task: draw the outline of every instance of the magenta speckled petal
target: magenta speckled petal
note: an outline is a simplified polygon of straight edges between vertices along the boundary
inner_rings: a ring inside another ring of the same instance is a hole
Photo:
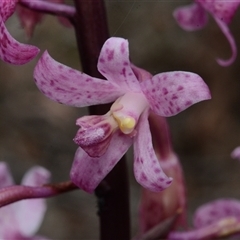
[[[152,141],[148,120],[148,109],[146,109],[140,118],[136,129],[137,133],[134,139],[134,171],[135,177],[138,183],[142,185],[143,187],[155,192],[159,192],[163,190],[168,187],[172,183],[172,178],[168,178],[162,170],[156,155],[153,148]]]
[[[200,228],[208,226],[210,224],[217,222],[222,219],[230,217],[234,217],[240,221],[240,201],[239,201],[232,199],[219,199],[203,205],[199,207],[196,211],[194,215],[194,227],[196,228]]]
[[[174,72],[170,72],[158,74],[154,76],[151,80],[144,81],[141,83],[141,88],[148,100],[151,108],[155,113],[161,116],[167,117],[175,115],[189,107],[194,104],[201,101],[206,100],[211,98],[210,92],[207,86],[199,75],[189,72],[185,72],[178,71]]]
[[[2,18],[4,22],[13,14],[16,6],[17,0],[1,0],[0,3],[0,15]]]
[[[24,235],[22,236],[32,236],[39,228],[41,224],[46,211],[46,203],[45,199],[32,199],[28,200],[24,200],[17,203],[18,207],[16,213],[16,218],[18,222],[19,231]],[[51,173],[47,170],[45,168],[36,166],[36,167],[31,168],[24,176],[22,181],[22,185],[33,186],[40,186],[49,182],[51,175]]]
[[[109,103],[115,100],[123,94],[123,90],[108,81],[94,78],[71,68],[64,65],[56,61],[45,51],[34,70],[34,76],[36,83],[38,87],[46,96],[55,101],[71,106],[82,107],[97,104]]]
[[[9,33],[6,28],[1,16],[0,17],[0,58],[5,62],[17,65],[21,65],[26,63],[33,59],[39,52],[39,50],[37,47],[17,42]]]
[[[72,166],[71,173],[70,172],[71,179],[78,187],[87,192],[92,193],[98,185],[113,168],[125,153],[128,149],[132,143],[132,138],[118,131],[113,135],[110,145],[105,154],[97,158],[93,158],[88,155],[85,151],[80,148],[78,148],[74,158],[74,162]]]
[[[222,66],[228,66],[232,64],[235,60],[237,56],[237,48],[235,40],[231,33],[229,28],[228,28],[227,24],[226,24],[222,21],[217,18],[215,18],[215,20],[222,31],[223,33],[226,37],[230,45],[232,53],[231,57],[227,60],[217,59],[218,64]]]
[[[13,185],[14,183],[12,176],[6,163],[4,162],[0,162],[0,188],[1,188]]]
[[[112,37],[105,42],[100,53],[98,64],[98,69],[101,74],[108,80],[113,83],[119,86],[125,90],[140,91],[139,83],[131,67],[131,64],[129,58],[129,54],[128,41],[122,38]]]
[[[206,24],[208,20],[208,17],[206,12],[204,8],[199,4],[194,3],[190,5],[177,8],[173,13],[173,15],[179,25],[185,30],[190,31],[197,30],[203,28]]]

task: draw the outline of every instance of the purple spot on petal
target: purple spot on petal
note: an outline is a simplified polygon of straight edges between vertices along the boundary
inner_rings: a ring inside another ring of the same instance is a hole
[[[168,90],[166,88],[162,88],[162,92],[164,95],[168,94]]]
[[[147,181],[148,179],[145,173],[142,172],[141,174],[141,178],[143,181]]]
[[[156,168],[155,170],[154,168],[154,172],[157,174],[161,172],[162,171],[158,168]]]
[[[124,54],[126,49],[125,48],[124,42],[122,42],[121,47],[121,53]]]
[[[189,106],[192,105],[192,101],[186,101],[185,104],[185,106]]]
[[[183,86],[178,86],[177,91],[180,91],[184,89]]]

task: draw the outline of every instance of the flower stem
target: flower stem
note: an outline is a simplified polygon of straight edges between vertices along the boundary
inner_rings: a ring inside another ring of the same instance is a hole
[[[58,4],[40,0],[28,1],[30,0],[20,0],[18,3],[23,6],[32,10],[34,10],[42,13],[46,13],[54,15],[66,17],[71,19],[72,18],[74,17],[75,13],[76,12],[74,7],[64,4]]]
[[[108,187],[104,188],[104,184],[100,184],[95,193],[98,198],[100,225],[100,240],[124,240],[130,239],[130,229],[129,206],[129,194],[126,160],[124,156],[115,167],[108,175],[105,179]],[[74,24],[79,52],[82,64],[83,71],[91,76],[103,78],[97,70],[97,61],[102,46],[109,36],[105,9],[103,0],[89,0],[85,1],[79,0],[75,0],[76,14]],[[90,114],[98,115],[103,114],[109,111],[110,105],[92,106],[89,108]]]
[[[0,207],[19,201],[19,200],[37,198],[46,198],[54,196],[70,191],[78,189],[78,187],[71,182],[69,181],[67,182],[63,182],[55,184],[47,184],[43,186],[39,187],[35,187],[18,185],[11,186],[2,188],[0,191]]]

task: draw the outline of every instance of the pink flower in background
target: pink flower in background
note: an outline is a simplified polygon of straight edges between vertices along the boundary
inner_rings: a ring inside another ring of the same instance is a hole
[[[32,38],[33,32],[37,24],[39,24],[44,16],[44,14],[27,8],[20,5],[18,5],[16,9],[16,11],[20,20],[22,26],[25,30],[27,35],[30,39],[31,36]],[[59,21],[65,26],[70,27],[71,25],[67,18],[62,17],[58,17]],[[64,0],[47,0],[47,1],[58,4],[59,3],[64,3]],[[32,2],[32,0],[29,0],[29,2]],[[27,0],[23,1],[26,2],[26,1]],[[45,2],[45,0],[42,1]]]
[[[43,240],[47,238],[39,236],[34,236],[41,224],[46,210],[46,204],[44,199],[31,199],[29,200],[23,200],[0,208],[0,239],[19,240],[19,239],[34,240]],[[40,186],[48,182],[50,177],[50,173],[45,169],[41,167],[37,166],[30,169],[24,176],[22,181],[22,185],[29,186]],[[12,177],[7,166],[4,162],[0,162],[0,188],[8,187],[14,184]]]
[[[218,239],[233,235],[240,232],[240,201],[232,199],[219,199],[203,205],[197,209],[194,215],[193,219],[194,229],[192,230],[181,232],[172,232],[168,235],[168,239],[173,240],[201,240],[214,239]]]
[[[210,93],[208,88],[199,75],[193,73],[178,71],[158,74],[153,77],[145,72],[150,77],[144,81],[139,78],[135,67],[130,63],[129,56],[128,41],[124,39],[114,37],[107,40],[101,50],[98,62],[98,70],[107,80],[95,78],[68,67],[52,59],[46,51],[43,55],[36,66],[34,73],[35,80],[38,87],[46,96],[60,103],[77,107],[81,107],[99,104],[114,102],[108,112],[102,116],[86,116],[78,119],[76,124],[81,127],[74,139],[75,142],[80,146],[75,154],[74,161],[71,172],[71,178],[74,183],[82,189],[88,192],[92,192],[106,175],[109,173],[133,143],[134,147],[134,172],[136,180],[144,187],[154,191],[161,191],[170,185],[172,179],[167,177],[162,170],[153,148],[151,135],[148,120],[149,110],[151,109],[155,114],[167,117],[175,115],[197,102],[210,99]]]
[[[237,147],[232,151],[231,156],[234,160],[235,159],[240,160],[240,146]]]
[[[174,17],[180,26],[185,30],[190,31],[197,30],[203,28],[206,24],[208,19],[207,12],[211,14],[227,39],[231,47],[232,52],[232,56],[227,60],[217,59],[218,63],[223,66],[227,66],[233,63],[236,58],[237,54],[237,49],[235,41],[228,27],[240,3],[240,0],[231,1],[209,0],[195,0],[195,3],[191,4],[187,6],[177,8],[173,13]]]
[[[5,21],[14,13],[17,1],[18,0],[1,0],[0,3],[0,58],[4,61],[8,63],[19,65],[24,64],[30,61],[31,60],[38,54],[39,50],[37,47],[20,43],[15,40],[10,34],[7,30],[5,25]]]

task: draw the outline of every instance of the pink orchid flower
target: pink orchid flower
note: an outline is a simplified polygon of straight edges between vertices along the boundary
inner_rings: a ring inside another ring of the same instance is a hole
[[[185,30],[190,31],[197,30],[203,28],[206,24],[208,19],[207,12],[209,12],[215,20],[218,25],[229,42],[232,52],[232,56],[227,60],[217,59],[217,62],[222,66],[228,66],[233,63],[236,58],[237,54],[237,49],[235,41],[228,27],[240,3],[240,0],[231,1],[209,0],[195,0],[195,3],[191,4],[187,6],[177,8],[174,12],[173,15],[176,20],[181,27]]]
[[[100,182],[113,168],[133,143],[134,147],[134,173],[137,181],[144,187],[156,192],[164,189],[169,186],[172,180],[165,175],[161,168],[153,148],[148,119],[150,108],[155,114],[168,117],[179,113],[193,104],[203,100],[210,99],[210,93],[208,87],[198,75],[193,73],[180,71],[158,74],[142,82],[137,76],[134,66],[130,64],[129,56],[128,41],[124,39],[114,37],[107,40],[101,50],[98,62],[98,70],[107,80],[95,78],[68,67],[52,59],[46,51],[41,57],[35,69],[34,74],[35,80],[38,87],[46,96],[58,102],[72,106],[79,107],[114,102],[108,112],[102,116],[88,116],[82,117],[77,120],[77,124],[81,127],[76,136],[74,141],[80,146],[75,154],[74,161],[71,172],[71,178],[74,183],[82,189],[88,192],[92,192]]]
[[[240,201],[232,199],[219,199],[203,205],[197,209],[194,215],[193,219],[194,225],[194,229],[189,231],[181,232],[171,232],[168,236],[168,240],[199,240],[218,239],[233,235],[240,232]]]
[[[46,238],[39,236],[34,236],[40,226],[44,216],[46,209],[46,204],[44,199],[31,199],[29,200],[23,200],[0,208],[0,239],[6,239],[17,240],[21,239],[30,240],[45,240]],[[50,177],[50,172],[43,168],[38,166],[37,166],[30,169],[24,176],[22,181],[22,185],[29,186],[39,186],[44,184],[48,182]],[[8,187],[14,184],[12,177],[9,171],[8,167],[4,162],[0,162],[0,188]]]
[[[31,60],[38,54],[39,50],[37,47],[20,43],[15,40],[10,34],[6,28],[5,23],[6,20],[14,13],[17,2],[17,0],[1,0],[0,3],[0,58],[5,62],[17,65],[25,64]]]

